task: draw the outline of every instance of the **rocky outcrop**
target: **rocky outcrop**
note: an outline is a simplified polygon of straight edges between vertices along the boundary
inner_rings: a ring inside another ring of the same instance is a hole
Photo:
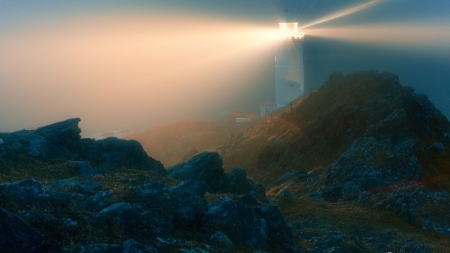
[[[234,242],[244,242],[253,245],[265,245],[271,240],[276,241],[282,248],[285,243],[288,249],[293,242],[293,238],[291,230],[286,224],[283,217],[277,207],[271,206],[257,205],[253,207],[245,204],[239,201],[234,201],[228,198],[224,197],[209,204],[203,218],[204,227],[209,231],[221,231]]]
[[[63,159],[72,160],[76,165],[81,175],[97,173],[107,170],[119,169],[124,167],[145,170],[152,170],[162,173],[166,173],[162,164],[147,155],[140,144],[136,141],[130,140],[121,140],[113,137],[102,140],[84,139],[80,137],[81,130],[78,126],[80,118],[74,118],[32,130],[24,130],[12,133],[4,133],[0,134],[0,165],[14,160],[17,154],[24,154],[34,158],[43,159]]]
[[[230,173],[224,173],[224,170],[222,166],[222,157],[216,152],[203,152],[188,160],[187,162],[176,165],[167,170],[167,174],[172,177],[183,180],[193,179],[196,180],[203,180],[207,184],[209,192],[216,193],[247,194],[251,193],[256,198],[265,201],[265,191],[262,184],[256,183],[249,179],[247,177],[245,169],[241,168],[236,168]]]
[[[2,252],[41,252],[44,248],[45,239],[43,235],[37,230],[29,225],[20,218],[14,215],[2,208],[0,208],[0,247],[2,248]]]

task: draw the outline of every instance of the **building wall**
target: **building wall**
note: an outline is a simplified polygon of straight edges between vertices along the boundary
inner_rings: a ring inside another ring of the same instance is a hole
[[[305,90],[304,79],[304,75],[303,54],[302,50],[303,39],[285,39],[277,49],[275,67],[275,84],[276,104],[280,107],[284,106],[296,99],[304,95]]]

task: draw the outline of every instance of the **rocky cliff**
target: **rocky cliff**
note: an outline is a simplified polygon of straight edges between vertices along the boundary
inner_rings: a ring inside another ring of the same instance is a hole
[[[245,169],[237,168],[230,174],[224,172],[221,157],[216,153],[204,152],[166,171],[161,163],[148,156],[137,141],[128,141],[111,138],[98,141],[80,138],[79,119],[70,119],[34,130],[0,134],[0,155],[2,163],[0,173],[0,247],[2,252],[214,252],[229,252],[267,249],[273,252],[296,252],[293,235],[278,207],[268,204],[263,185],[247,179]]]

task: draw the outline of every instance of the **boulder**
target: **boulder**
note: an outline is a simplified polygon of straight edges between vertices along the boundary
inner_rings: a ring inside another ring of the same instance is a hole
[[[210,240],[215,243],[223,247],[230,249],[234,248],[234,246],[233,244],[225,234],[219,231],[217,231],[212,235],[210,236]]]
[[[209,204],[203,218],[203,224],[208,231],[221,231],[234,243],[238,242],[243,243],[247,243],[254,246],[262,246],[266,244],[268,239],[268,224],[253,208],[227,198],[223,197]]]
[[[193,222],[197,220],[203,210],[203,198],[209,186],[203,181],[198,181],[190,179],[168,189],[173,210],[175,214],[175,217],[178,222],[187,223]]]
[[[224,174],[224,175],[221,180],[221,185],[222,185],[219,190],[219,191],[228,193],[237,194],[246,194],[252,191],[253,190],[253,186],[246,176],[246,171],[242,168],[236,168],[229,174]]]
[[[112,190],[109,190],[105,191],[100,191],[89,197],[85,200],[83,202],[83,206],[89,210],[94,211],[99,211],[107,207],[111,204],[110,198],[113,192]]]
[[[17,205],[21,207],[26,207],[29,205],[35,206],[38,205],[41,199],[44,195],[44,186],[39,182],[33,179],[28,179],[26,180],[19,181],[11,183],[0,184],[0,193],[5,196],[8,201],[13,202]]]
[[[294,244],[294,238],[291,229],[287,224],[282,214],[277,206],[258,205],[254,208],[258,214],[267,222],[268,226],[269,234],[269,238],[274,241],[280,243]]]
[[[162,173],[166,173],[164,167],[160,162],[155,160],[147,155],[140,143],[134,140],[122,140],[114,137],[110,137],[105,139],[96,141],[94,146],[97,146],[101,156],[90,157],[89,161],[94,164],[101,169],[120,169],[124,167],[142,170],[151,170]]]
[[[0,247],[2,252],[25,252],[23,253],[32,252],[42,252],[44,247],[45,239],[43,235],[37,230],[31,227],[24,221],[20,218],[10,213],[4,209],[0,207]]]
[[[154,182],[138,186],[133,190],[132,189],[131,194],[134,198],[134,202],[141,202],[145,204],[147,208],[156,208],[160,209],[171,210],[171,206],[170,197],[167,192],[165,182],[161,181]]]
[[[222,166],[222,159],[220,155],[216,152],[203,152],[193,157],[186,162],[176,165],[172,167],[167,170],[168,175],[177,179],[184,180],[192,179],[205,181],[211,189],[217,189],[217,182],[220,180],[224,173]]]
[[[34,134],[38,135],[52,139],[67,140],[75,141],[81,138],[80,134],[82,130],[78,127],[78,123],[82,120],[79,118],[72,118],[45,126],[37,128],[34,132]]]

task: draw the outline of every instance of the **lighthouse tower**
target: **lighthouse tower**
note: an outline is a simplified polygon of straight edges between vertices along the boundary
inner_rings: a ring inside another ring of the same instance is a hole
[[[304,35],[298,31],[298,23],[291,22],[293,23],[280,23],[280,32],[283,39],[282,39],[276,53],[275,62],[275,102],[278,108],[285,106],[294,100],[304,95],[305,90],[304,79],[303,50],[302,51],[303,43],[303,39]]]
[[[287,22],[283,23],[279,23],[279,30],[281,40],[276,52],[275,61],[275,102],[265,102],[260,105],[260,110],[261,116],[263,116],[289,104],[289,103],[298,98],[303,96],[305,92],[303,56],[303,43],[304,33],[299,32],[298,27],[298,23],[294,22]],[[288,18],[287,21],[291,21]]]

